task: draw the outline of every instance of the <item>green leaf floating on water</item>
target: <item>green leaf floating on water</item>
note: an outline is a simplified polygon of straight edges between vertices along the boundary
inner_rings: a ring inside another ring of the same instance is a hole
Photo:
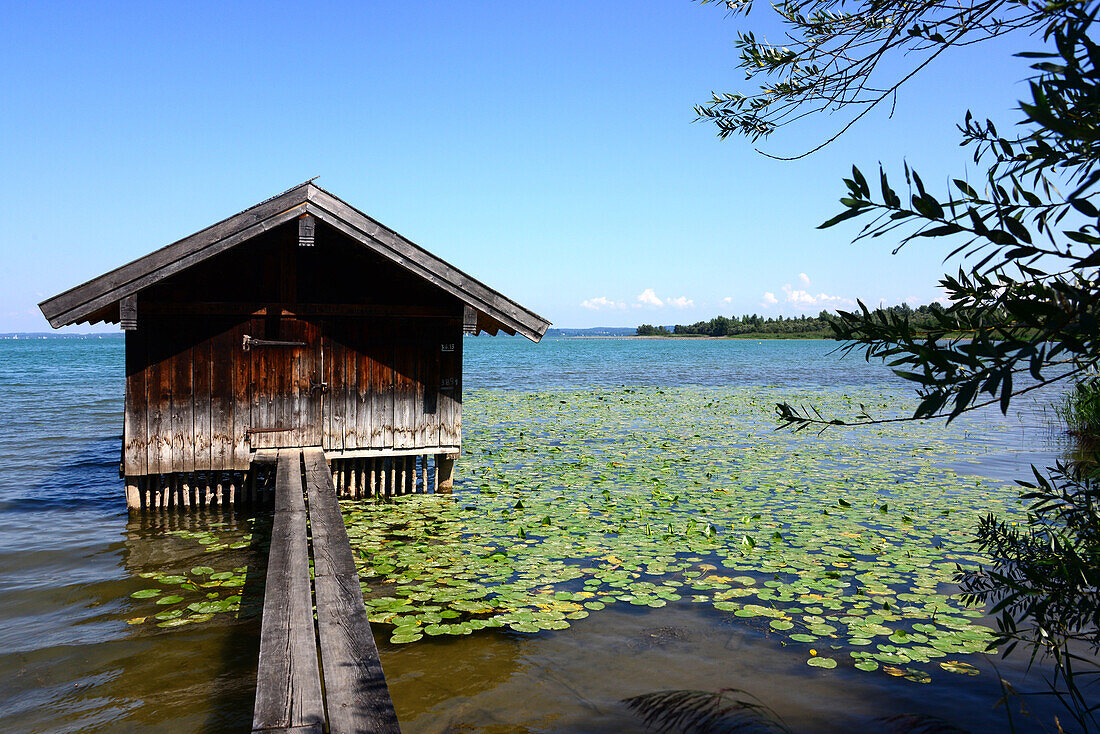
[[[836,660],[831,658],[823,657],[812,657],[807,660],[807,664],[814,667],[829,669],[835,668],[837,664]]]
[[[149,588],[149,589],[140,590],[131,594],[131,598],[141,599],[150,598],[159,596],[162,592],[158,589]]]

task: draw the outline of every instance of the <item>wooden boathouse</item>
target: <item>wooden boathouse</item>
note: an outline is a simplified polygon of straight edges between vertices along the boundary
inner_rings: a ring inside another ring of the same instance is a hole
[[[461,442],[462,334],[518,334],[539,342],[549,322],[408,240],[309,181],[39,304],[51,326],[117,322],[126,334],[125,415],[121,465],[129,508],[205,506],[262,499],[265,471],[273,477],[277,449],[319,446],[330,464],[335,491],[342,496],[388,495],[448,488]]]

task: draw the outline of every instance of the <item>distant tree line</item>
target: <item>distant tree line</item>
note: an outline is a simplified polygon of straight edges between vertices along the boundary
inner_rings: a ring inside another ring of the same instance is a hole
[[[677,324],[670,329],[666,327],[643,324],[637,327],[635,335],[642,336],[702,335],[715,337],[747,335],[802,335],[826,338],[835,335],[831,325],[838,320],[836,315],[823,310],[816,317],[803,315],[795,317],[763,317],[756,314],[737,316],[717,316],[709,320],[686,325]],[[942,314],[944,309],[936,303],[914,308],[906,304],[875,309],[871,313],[883,319],[905,318],[913,330],[934,329],[938,324],[936,313]]]

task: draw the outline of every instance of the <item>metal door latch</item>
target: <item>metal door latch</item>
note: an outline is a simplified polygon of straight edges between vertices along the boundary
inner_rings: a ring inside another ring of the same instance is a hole
[[[280,347],[307,346],[307,342],[295,341],[287,341],[260,339],[247,335],[243,335],[242,351],[249,351],[253,348],[266,347]]]
[[[322,382],[316,383],[310,382],[310,392],[318,390],[322,393],[326,393],[328,390],[328,382]]]

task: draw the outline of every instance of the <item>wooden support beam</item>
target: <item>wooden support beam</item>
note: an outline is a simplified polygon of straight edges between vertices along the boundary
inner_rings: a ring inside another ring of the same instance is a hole
[[[119,303],[120,329],[127,331],[137,330],[137,299],[136,294],[131,294],[121,299]]]
[[[316,219],[312,215],[307,213],[299,217],[298,222],[298,247],[313,247],[315,243],[315,229]]]
[[[477,325],[478,319],[476,310],[472,307],[465,304],[463,312],[463,333],[470,334],[476,334],[478,329]]]
[[[272,527],[262,621],[253,732],[291,729],[295,731],[323,733],[325,719],[314,633],[306,529],[306,512],[303,498],[300,453],[297,449],[279,451],[277,470],[275,514]]]
[[[331,478],[331,471],[321,448],[306,448],[304,452],[306,483],[309,499],[309,514],[314,560],[317,624],[330,734],[343,734],[352,732],[399,733],[399,727],[367,616],[357,570]]]

